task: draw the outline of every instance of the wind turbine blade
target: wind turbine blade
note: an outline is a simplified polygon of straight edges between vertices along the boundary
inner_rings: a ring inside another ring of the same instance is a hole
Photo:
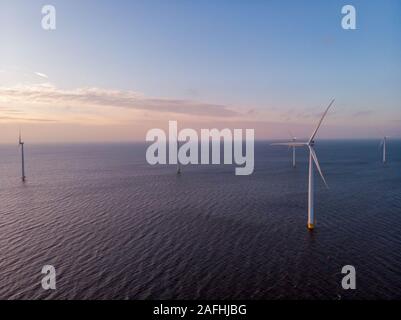
[[[299,147],[308,146],[308,143],[304,142],[289,142],[285,143],[274,143],[270,145],[275,146],[282,146],[295,147]]]
[[[322,179],[327,189],[329,189],[328,185],[324,177],[319,164],[316,154],[314,150],[310,145],[309,148],[309,149],[313,159],[319,172]]]
[[[312,142],[316,135],[322,123],[330,108],[333,104],[335,100],[336,99],[333,99],[322,116],[318,124],[318,125],[312,135],[309,140],[309,143]]]

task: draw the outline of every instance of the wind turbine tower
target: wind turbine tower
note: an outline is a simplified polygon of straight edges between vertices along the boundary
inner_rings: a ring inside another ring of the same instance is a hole
[[[292,147],[292,160],[293,168],[296,168],[296,147]],[[295,138],[294,136],[292,139],[293,142],[296,142],[297,140],[296,136]]]
[[[307,226],[309,230],[313,230],[315,227],[314,202],[314,163],[326,187],[328,188],[328,186],[322,172],[314,149],[315,143],[315,137],[320,127],[330,108],[333,104],[335,100],[333,99],[325,111],[318,124],[318,125],[307,142],[298,142],[276,143],[272,145],[280,145],[292,147],[294,148],[299,147],[304,147],[306,146],[309,150],[309,169],[308,192],[308,221]]]
[[[179,158],[180,140],[179,142],[177,139],[177,175],[180,175],[181,173],[181,164]]]
[[[383,157],[382,160],[384,164],[387,162],[387,158],[386,149],[387,139],[389,138],[388,136],[384,136],[384,137],[381,143],[383,153]]]
[[[24,143],[21,138],[21,130],[19,133],[19,145],[21,149],[21,167],[22,171],[21,178],[24,183],[26,179],[25,172],[24,154]]]

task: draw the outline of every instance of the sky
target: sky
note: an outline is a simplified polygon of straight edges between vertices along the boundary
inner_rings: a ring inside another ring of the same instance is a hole
[[[320,115],[333,97],[337,100],[318,135],[322,138],[373,138],[385,135],[401,138],[401,2],[397,0],[330,0],[252,0],[108,0],[0,0],[0,143],[14,143],[20,127],[27,142],[145,141],[146,131],[152,128],[167,129],[168,120],[178,120],[180,128],[254,128],[257,139],[287,139],[290,132],[299,137],[309,136]],[[50,4],[56,8],[56,30],[46,31],[41,28],[42,6]],[[343,6],[348,4],[356,8],[357,30],[344,30],[341,25]]]

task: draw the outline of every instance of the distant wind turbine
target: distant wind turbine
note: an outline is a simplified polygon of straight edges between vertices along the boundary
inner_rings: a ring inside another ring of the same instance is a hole
[[[24,143],[21,138],[21,131],[19,131],[19,145],[21,148],[21,157],[22,173],[21,178],[24,183],[26,179],[25,172],[24,155]]]
[[[315,141],[314,140],[317,133],[322,123],[330,108],[333,104],[335,100],[333,99],[328,106],[321,118],[316,128],[307,142],[294,142],[294,141],[286,143],[276,143],[271,145],[282,145],[292,147],[302,147],[306,146],[309,150],[309,175],[308,198],[308,222],[307,226],[309,230],[313,230],[315,226],[314,207],[314,162],[326,187],[328,188],[328,186],[322,172],[318,161],[317,156],[314,150]]]
[[[292,148],[292,163],[294,169],[296,166],[296,148],[294,145]],[[293,136],[293,135],[290,131],[290,135],[292,139],[292,142],[296,142],[297,141],[297,137]]]
[[[177,140],[177,175],[180,175],[181,173],[181,164],[179,158],[179,156],[180,142],[181,141]]]
[[[383,140],[381,142],[380,147],[382,147],[382,154],[383,158],[382,159],[383,163],[386,163],[387,159],[386,148],[387,139],[391,138],[388,136],[384,136]]]

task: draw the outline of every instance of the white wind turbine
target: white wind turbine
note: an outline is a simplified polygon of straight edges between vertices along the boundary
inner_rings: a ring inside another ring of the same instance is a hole
[[[292,163],[294,169],[296,166],[296,148],[294,145],[292,148]],[[296,143],[295,142],[297,141],[297,137],[293,136],[294,135],[290,132],[289,132],[292,139],[292,142]]]
[[[314,207],[314,162],[326,187],[328,188],[328,186],[321,170],[314,148],[315,143],[314,139],[322,123],[330,108],[333,104],[335,100],[333,99],[325,111],[318,124],[316,128],[307,142],[294,142],[294,141],[286,143],[276,143],[271,145],[281,145],[288,146],[293,148],[306,146],[309,150],[309,175],[308,198],[308,223],[307,225],[308,229],[313,230],[315,226]]]
[[[181,141],[177,140],[177,175],[180,175],[181,173],[181,164],[179,158],[179,156],[180,142]]]
[[[386,149],[387,139],[391,137],[387,136],[384,136],[384,137],[381,142],[380,145],[381,148],[382,146],[382,157],[383,157],[382,159],[383,163],[386,163],[387,159]]]
[[[21,155],[22,173],[21,178],[24,183],[26,178],[25,176],[25,172],[24,157],[24,143],[21,138],[21,131],[19,131],[19,145],[21,148]]]

